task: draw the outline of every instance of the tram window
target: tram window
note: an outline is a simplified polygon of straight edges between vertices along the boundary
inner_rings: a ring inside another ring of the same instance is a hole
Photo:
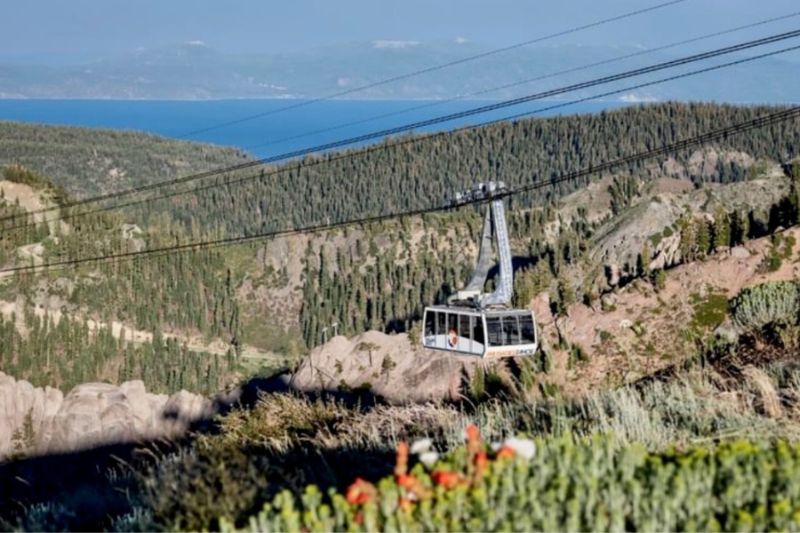
[[[470,327],[470,315],[458,315],[459,325],[459,333],[462,338],[467,339],[470,337],[471,328]],[[469,342],[462,348],[467,349],[469,348]]]
[[[469,337],[469,333],[471,328],[469,326],[469,315],[460,315],[458,318],[458,333],[463,337]]]
[[[502,328],[500,320],[500,317],[486,317],[486,323],[488,344],[492,346],[499,346],[503,345],[502,332]]]
[[[503,343],[507,345],[513,345],[520,344],[519,327],[516,316],[502,316],[502,326],[504,342]]]
[[[428,311],[425,316],[425,336],[431,336],[435,335],[435,318],[437,313],[433,311]]]
[[[533,320],[531,315],[525,314],[527,315],[520,316],[519,319],[521,339],[522,343],[527,344],[532,344],[536,342],[534,325]]]
[[[475,343],[485,344],[485,339],[484,334],[483,323],[480,316],[474,317],[472,334],[472,338]]]
[[[445,335],[448,333],[447,320],[447,314],[443,312],[437,312],[437,326],[436,335]]]

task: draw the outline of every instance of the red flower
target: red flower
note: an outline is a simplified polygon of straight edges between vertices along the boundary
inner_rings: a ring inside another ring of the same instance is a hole
[[[430,496],[430,492],[419,479],[412,475],[407,474],[395,475],[396,484],[401,488],[405,490],[405,494],[414,499],[423,499]]]
[[[406,474],[396,475],[396,481],[399,486],[407,489],[412,488],[416,484],[416,480],[414,476]]]
[[[463,479],[459,473],[450,471],[437,470],[432,473],[432,479],[437,485],[449,490],[462,483]]]
[[[375,487],[370,483],[360,478],[357,478],[348,488],[346,492],[346,501],[352,505],[361,505],[366,503],[373,499],[377,492]]]

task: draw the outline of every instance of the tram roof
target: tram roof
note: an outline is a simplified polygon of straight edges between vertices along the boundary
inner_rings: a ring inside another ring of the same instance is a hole
[[[426,310],[445,312],[453,314],[471,315],[476,316],[484,315],[488,317],[497,316],[530,315],[532,310],[526,309],[488,309],[484,310],[477,308],[462,306],[456,306],[438,305],[436,306],[428,306]]]

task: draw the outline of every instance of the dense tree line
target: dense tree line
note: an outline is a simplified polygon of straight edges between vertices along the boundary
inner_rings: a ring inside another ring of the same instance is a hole
[[[75,197],[83,197],[127,188],[138,185],[171,179],[175,177],[237,164],[248,160],[249,156],[237,149],[194,142],[187,142],[131,131],[15,123],[0,121],[0,167],[19,164],[53,180],[53,184],[66,190]]]
[[[316,249],[309,247],[306,252],[306,272],[302,295],[301,323],[305,342],[311,347],[324,341],[323,328],[327,328],[327,338],[333,336],[335,323],[340,334],[353,335],[371,329],[399,332],[407,330],[412,321],[421,317],[424,306],[435,302],[442,303],[454,288],[461,286],[470,274],[469,260],[474,253],[475,239],[465,231],[465,226],[454,226],[449,233],[448,217],[430,216],[417,225],[387,223],[358,233],[349,246],[332,249],[323,245]],[[480,221],[479,217],[469,217],[473,223]]]
[[[37,315],[28,307],[20,316],[0,317],[0,369],[20,379],[25,379],[37,386],[58,386],[65,390],[81,383],[100,380],[119,382],[130,379],[143,379],[149,391],[169,393],[182,389],[205,393],[215,393],[237,367],[236,356],[233,350],[223,357],[190,351],[173,339],[165,339],[158,330],[153,331],[152,341],[135,343],[123,339],[125,332],[121,332],[118,339],[106,326],[91,330],[85,321],[65,315],[56,321],[52,315]]]
[[[181,197],[148,203],[143,212],[149,217],[171,210],[179,220],[216,229],[223,226],[227,234],[240,235],[441,205],[445,199],[479,181],[500,180],[512,186],[544,180],[776,111],[770,107],[667,103],[628,108],[587,115],[522,120],[500,123],[411,143],[400,143],[408,137],[390,140],[385,150],[373,150],[347,159],[338,153],[310,156],[300,166],[295,162],[259,171],[262,177]],[[714,144],[719,150],[744,152],[757,159],[780,161],[793,154],[800,138],[797,119],[724,139]],[[534,191],[515,199],[513,208],[539,206],[586,185],[588,178]],[[687,166],[695,184],[710,181],[729,182],[747,177],[743,167],[735,162],[721,163],[710,172]],[[645,175],[665,173],[658,161],[631,165],[618,172]],[[691,150],[675,155],[677,163],[688,165]],[[260,174],[256,169],[232,177]]]
[[[215,251],[208,250],[186,254],[166,255],[116,263],[91,262],[73,267],[59,268],[43,273],[19,272],[0,284],[0,298],[19,303],[26,311],[18,331],[13,318],[3,322],[0,340],[0,369],[40,385],[57,385],[68,388],[85,381],[142,378],[151,390],[170,392],[183,388],[201,392],[215,392],[233,370],[241,338],[238,304],[235,291],[239,281],[225,263],[223,255]],[[3,222],[7,228],[30,222],[30,228],[4,230],[0,239],[0,266],[44,265],[62,261],[115,254],[210,237],[206,234],[188,235],[183,226],[174,224],[166,217],[145,231],[125,222],[124,214],[100,213],[61,223],[34,222],[32,215]],[[176,330],[186,334],[200,334],[230,343],[229,355],[223,358],[188,351],[173,339],[161,337],[161,330]],[[45,177],[18,166],[11,166],[3,173],[4,179],[32,187],[43,197],[55,201],[70,199],[52,186]],[[135,344],[117,340],[104,328],[91,333],[86,326],[86,317],[105,323],[116,320],[136,329],[153,332],[153,342]],[[41,304],[43,298],[60,297],[65,318],[59,321],[34,315],[29,310]],[[26,214],[18,204],[0,197],[0,217]]]

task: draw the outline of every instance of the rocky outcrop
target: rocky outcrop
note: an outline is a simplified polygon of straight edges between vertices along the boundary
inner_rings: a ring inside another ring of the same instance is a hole
[[[34,454],[75,450],[105,444],[136,441],[157,438],[170,438],[182,434],[192,422],[208,417],[212,414],[213,406],[209,399],[182,390],[172,395],[148,393],[142,381],[129,381],[117,386],[105,383],[88,383],[77,386],[65,396],[60,390],[49,387],[38,388],[23,380],[16,380],[0,371],[0,460],[14,453]]]
[[[453,356],[446,353],[412,346],[407,334],[389,335],[374,330],[350,339],[343,336],[335,337],[325,344],[313,350],[290,379],[288,384],[294,389],[309,392],[348,392],[359,391],[372,393],[392,403],[399,403],[455,399],[459,398],[463,377],[472,373],[476,365],[483,364],[481,359]]]
[[[755,220],[765,224],[769,219],[771,210],[789,191],[788,181],[780,176],[725,185],[709,184],[706,188],[677,193],[663,192],[644,198],[620,215],[610,219],[598,228],[592,240],[588,256],[594,272],[572,272],[576,289],[588,283],[605,290],[611,289],[636,276],[641,254],[648,249],[650,256],[644,259],[650,270],[671,268],[683,262],[679,220],[689,212],[694,220],[703,217],[711,222],[719,209],[727,213],[735,209],[745,214],[751,213]]]

